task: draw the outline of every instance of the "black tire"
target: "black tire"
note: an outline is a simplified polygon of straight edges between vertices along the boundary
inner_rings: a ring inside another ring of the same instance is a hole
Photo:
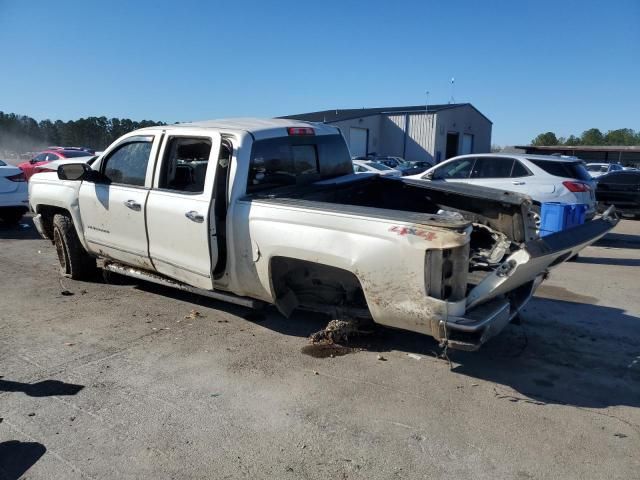
[[[96,271],[96,260],[88,254],[78,239],[77,233],[71,219],[68,215],[56,214],[53,219],[53,239],[60,265],[60,270],[62,275],[75,280],[79,280],[88,279],[94,276]]]
[[[10,225],[14,225],[18,223],[23,216],[24,212],[23,210],[16,210],[10,209],[12,210],[2,211],[0,213],[0,219],[6,224]]]

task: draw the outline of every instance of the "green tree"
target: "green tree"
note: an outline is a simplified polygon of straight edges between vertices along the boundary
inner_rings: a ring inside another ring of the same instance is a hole
[[[565,145],[570,146],[575,146],[580,145],[580,138],[577,137],[572,134],[573,135],[569,135],[569,136],[564,143]]]
[[[549,146],[558,145],[559,142],[554,132],[547,132],[538,135],[537,137],[532,140],[532,145],[537,146]]]
[[[591,128],[583,132],[581,138],[581,145],[604,145],[604,137],[602,133],[599,129],[595,128]]]
[[[604,141],[606,145],[635,145],[637,139],[634,130],[626,128],[622,128],[624,129],[610,130],[604,135]]]

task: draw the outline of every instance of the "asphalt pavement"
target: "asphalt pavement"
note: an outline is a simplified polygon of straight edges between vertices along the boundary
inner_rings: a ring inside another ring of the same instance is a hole
[[[326,325],[326,317],[301,313],[287,320],[271,309],[264,314],[145,283],[78,282],[59,278],[54,247],[38,237],[28,217],[18,228],[0,227],[0,478],[61,479],[90,478],[168,478],[389,479],[393,478],[476,479],[640,479],[640,302],[638,276],[640,261],[640,221],[625,220],[608,236],[553,272],[522,315],[523,325],[512,325],[476,353],[452,352],[449,362],[435,357],[438,347],[432,339],[418,334],[381,329],[346,354],[319,358],[303,353],[309,335]]]

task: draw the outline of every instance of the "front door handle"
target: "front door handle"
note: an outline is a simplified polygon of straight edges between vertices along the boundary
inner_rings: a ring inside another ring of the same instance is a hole
[[[204,216],[195,211],[190,211],[185,213],[185,216],[189,219],[197,223],[203,223],[204,221]]]
[[[135,211],[140,211],[141,209],[141,204],[133,200],[128,200],[124,202],[124,204],[126,207],[131,209]]]
[[[523,185],[526,183],[523,181],[512,181],[512,184],[515,185]]]

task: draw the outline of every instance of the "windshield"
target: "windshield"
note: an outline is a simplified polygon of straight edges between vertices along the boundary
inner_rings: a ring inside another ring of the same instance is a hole
[[[6,166],[7,164],[1,160],[0,161],[0,166]]]
[[[378,170],[391,170],[391,168],[383,164],[376,162],[367,162],[366,165]]]
[[[352,174],[353,167],[349,152],[342,136],[337,135],[300,135],[274,138],[255,141],[252,148],[247,187],[247,193],[290,185],[300,185],[312,183],[316,181]]]

